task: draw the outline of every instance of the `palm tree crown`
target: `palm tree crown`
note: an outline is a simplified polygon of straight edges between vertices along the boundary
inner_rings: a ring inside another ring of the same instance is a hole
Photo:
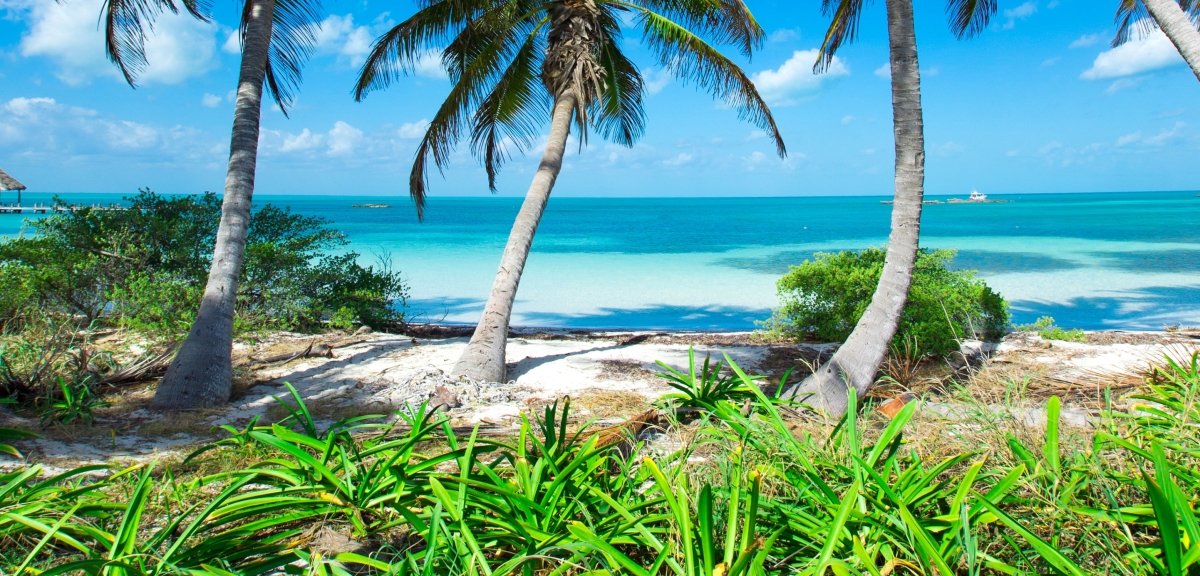
[[[1143,0],[1119,0],[1118,7],[1115,18],[1117,30],[1111,45],[1115,47],[1130,41],[1135,31],[1142,34],[1148,34],[1158,27],[1158,23],[1148,12]],[[1195,23],[1200,24],[1200,0],[1176,0],[1184,13]]]
[[[822,0],[822,13],[832,19],[820,49],[818,61],[814,69],[822,72],[831,62],[838,49],[844,44],[851,43],[856,38],[858,27],[863,11],[865,0]],[[947,0],[946,10],[950,30],[958,38],[972,37],[986,29],[991,17],[997,11],[997,0]],[[1136,0],[1121,0],[1125,2],[1132,2]]]
[[[454,86],[430,123],[419,145],[410,177],[410,192],[421,217],[428,184],[428,159],[440,170],[445,167],[454,146],[469,132],[473,152],[481,158],[494,191],[498,171],[511,153],[531,146],[550,117],[551,102],[569,93],[575,100],[574,123],[583,143],[591,132],[630,147],[645,130],[643,78],[637,66],[621,51],[623,16],[632,18],[661,65],[677,77],[694,83],[732,105],[747,120],[771,134],[781,157],[787,152],[769,109],[746,74],[713,44],[733,44],[746,56],[763,41],[763,31],[741,0],[425,0],[417,13],[379,38],[363,67],[354,95],[360,100],[373,90],[383,88],[410,72],[429,54],[437,52]]]
[[[272,13],[271,37],[265,76],[265,87],[286,116],[300,83],[302,65],[311,54],[316,42],[315,32],[319,27],[323,11],[319,0],[275,0]],[[156,19],[166,12],[179,13],[182,8],[199,20],[210,22],[209,0],[107,0],[102,16],[105,25],[106,53],[130,85],[136,86],[137,75],[146,67],[145,41]],[[240,32],[243,42],[252,9],[255,3],[251,0],[243,0]]]

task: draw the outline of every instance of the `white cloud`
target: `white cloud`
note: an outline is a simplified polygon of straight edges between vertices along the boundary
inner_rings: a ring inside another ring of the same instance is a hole
[[[878,77],[886,79],[891,79],[891,68],[890,63],[884,63],[873,71],[873,74]]]
[[[1096,162],[1100,156],[1108,150],[1108,145],[1101,142],[1095,142],[1080,146],[1069,146],[1057,141],[1051,141],[1039,148],[1036,154],[1044,160],[1048,165],[1064,167],[1064,168]]]
[[[760,151],[752,151],[749,155],[742,158],[743,169],[747,171],[754,171],[763,165],[769,158],[766,154]]]
[[[799,40],[801,36],[799,29],[785,28],[774,31],[768,36],[768,41],[772,43],[784,43]]]
[[[63,2],[37,2],[21,7],[28,10],[29,29],[20,41],[20,53],[25,57],[36,56],[48,58],[56,64],[56,76],[65,83],[76,86],[85,84],[95,77],[119,77],[118,70],[105,59],[103,32],[96,21],[102,5],[101,0],[76,0]],[[165,13],[157,19],[153,30],[148,33],[145,46],[148,63],[138,79],[145,83],[178,84],[189,78],[202,75],[215,67],[215,25],[201,22],[186,14]]]
[[[429,125],[429,120],[425,119],[421,119],[415,122],[407,123],[403,124],[397,129],[396,133],[401,139],[410,140],[418,139],[423,137]]]
[[[794,51],[791,57],[777,69],[760,71],[752,75],[752,80],[764,98],[776,105],[785,105],[794,103],[795,97],[818,90],[825,81],[830,78],[849,75],[849,70],[843,61],[835,55],[824,73],[816,75],[813,71],[813,64],[817,59],[819,52],[816,48],[802,51]]]
[[[1177,121],[1171,128],[1163,130],[1155,134],[1148,136],[1144,135],[1140,131],[1124,135],[1118,138],[1115,144],[1118,147],[1125,147],[1135,145],[1150,147],[1156,147],[1168,144],[1182,136],[1187,124],[1181,121]]]
[[[285,153],[290,152],[311,150],[320,146],[324,139],[323,135],[312,133],[308,128],[304,128],[299,134],[286,134],[280,147],[280,151]]]
[[[158,131],[149,126],[131,121],[120,121],[106,124],[106,139],[114,148],[131,150],[151,148],[159,143]]]
[[[1081,74],[1081,78],[1089,80],[1110,79],[1131,76],[1181,63],[1182,60],[1174,46],[1162,31],[1157,29],[1150,33],[1134,39],[1120,46],[1105,51],[1098,55],[1090,68]]]
[[[670,82],[672,77],[669,71],[665,69],[650,69],[643,74],[644,86],[646,93],[650,95],[654,95],[660,93]]]
[[[841,120],[841,124],[845,126],[846,125],[850,125],[856,121],[856,117],[852,115],[845,115]]]
[[[1088,47],[1098,44],[1103,40],[1104,36],[1098,32],[1093,34],[1087,34],[1080,37],[1073,41],[1068,47],[1074,49]]]
[[[241,44],[240,31],[236,30],[229,31],[222,45],[222,50],[227,53],[232,54],[240,54],[241,50]]]
[[[201,103],[204,107],[210,108],[214,108],[220,105],[222,101],[221,97],[210,93],[206,93],[202,96]]]
[[[947,157],[956,156],[962,153],[965,149],[963,145],[953,141],[949,141],[935,147],[934,147],[933,152],[940,156]]]
[[[436,50],[430,50],[423,53],[416,63],[415,68],[416,75],[435,79],[445,79],[449,77],[442,64],[441,53]]]
[[[356,147],[364,140],[364,133],[360,130],[344,122],[339,120],[334,125],[329,132],[327,137],[328,143],[327,153],[331,156],[341,156],[348,155],[354,152]]]
[[[1133,88],[1141,84],[1142,78],[1138,77],[1128,77],[1126,78],[1119,78],[1114,81],[1106,88],[1105,93],[1110,95],[1125,89]]]
[[[1002,27],[1005,29],[1011,29],[1015,27],[1017,21],[1025,19],[1031,16],[1037,12],[1037,3],[1031,0],[1014,7],[1003,11],[1003,16],[1006,20]]]
[[[676,168],[690,164],[694,159],[694,155],[689,153],[681,152],[675,156],[662,161],[662,164],[667,167]]]
[[[52,98],[38,97],[19,97],[0,104],[0,132],[5,136],[0,141],[0,155],[18,150],[23,156],[57,162],[66,162],[82,158],[98,159],[109,165],[117,157],[123,162],[143,160],[207,164],[220,159],[220,151],[215,156],[211,151],[216,142],[197,130],[181,126],[163,127],[103,115],[92,109],[66,105]]]
[[[337,55],[339,61],[356,67],[362,64],[371,50],[371,43],[375,36],[371,28],[365,25],[355,26],[352,14],[346,14],[342,16],[330,15],[324,19],[315,33],[317,50],[322,53]]]

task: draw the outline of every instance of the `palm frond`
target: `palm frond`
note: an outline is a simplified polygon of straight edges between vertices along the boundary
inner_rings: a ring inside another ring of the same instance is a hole
[[[501,167],[511,152],[507,146],[515,146],[520,150],[526,149],[538,136],[542,126],[547,119],[549,95],[539,81],[541,58],[545,50],[545,42],[535,29],[526,35],[525,40],[486,98],[481,103],[475,113],[472,143],[475,154],[482,157],[491,191],[496,192],[496,178]]]
[[[815,72],[824,72],[831,63],[837,51],[842,45],[853,41],[856,36],[863,9],[863,0],[822,0],[822,13],[832,17],[830,25],[820,48],[818,60],[814,67]]]
[[[494,84],[499,73],[507,67],[506,63],[511,57],[514,37],[519,37],[515,29],[501,30],[487,42],[483,43],[476,55],[458,77],[446,99],[432,119],[418,147],[409,179],[411,197],[416,207],[418,219],[422,219],[428,180],[428,161],[430,156],[440,171],[449,161],[451,152],[467,125],[471,113],[491,91],[490,86]]]
[[[178,13],[180,5],[198,19],[205,22],[209,21],[207,1],[202,0],[174,0],[107,0],[101,17],[105,26],[105,44],[107,57],[117,66],[128,84],[136,87],[136,76],[146,67],[145,42],[147,33],[153,30],[154,20],[164,12]]]
[[[959,38],[973,36],[985,30],[997,9],[997,0],[948,0],[947,9],[951,31]]]
[[[1117,30],[1111,45],[1116,47],[1129,41],[1134,31],[1142,35],[1149,34],[1158,28],[1157,24],[1147,11],[1141,0],[1120,0],[1115,18]],[[1194,26],[1200,29],[1200,0],[1176,0],[1179,4],[1181,9],[1188,15]]]
[[[749,56],[753,50],[761,46],[766,34],[742,0],[632,0],[637,4],[649,11],[662,15],[701,36],[711,38],[714,43],[722,45],[735,45],[744,55]]]
[[[316,42],[315,34],[320,25],[322,11],[320,0],[275,0],[272,21],[270,48],[266,68],[265,87],[285,115],[292,102],[300,85],[303,65],[314,49]],[[244,5],[241,32],[243,38],[255,0],[245,0]]]
[[[519,50],[514,46],[521,42],[521,37],[541,30],[549,21],[540,10],[540,0],[519,0],[500,3],[467,23],[463,27],[442,52],[442,63],[452,83],[456,83],[464,72],[479,55],[490,51],[492,46],[499,38],[510,44],[505,48],[508,53],[515,54]]]
[[[360,101],[371,91],[385,88],[398,79],[413,72],[422,57],[430,50],[443,50],[446,42],[459,35],[468,24],[503,2],[499,0],[444,0],[429,3],[410,18],[386,32],[377,39],[367,59],[362,66],[354,92],[356,100]]]
[[[1120,0],[1115,18],[1117,30],[1112,43],[1113,48],[1125,43],[1130,39],[1135,28],[1140,33],[1150,33],[1154,28],[1153,19],[1150,18],[1141,0]]]
[[[643,100],[644,86],[643,78],[634,63],[628,59],[616,44],[610,43],[602,49],[600,60],[607,72],[606,89],[598,104],[601,108],[600,113],[592,115],[595,128],[605,138],[629,147],[644,133],[646,120]]]
[[[786,147],[771,112],[754,84],[738,66],[702,39],[685,28],[661,15],[644,9],[641,14],[644,35],[650,47],[658,56],[662,65],[683,82],[693,81],[719,99],[725,101],[738,110],[739,117],[766,131],[775,142],[778,155],[786,157]]]

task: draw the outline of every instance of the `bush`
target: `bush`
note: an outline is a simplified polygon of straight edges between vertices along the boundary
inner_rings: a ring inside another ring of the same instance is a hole
[[[1055,340],[1075,342],[1087,342],[1087,335],[1082,329],[1065,329],[1056,325],[1055,319],[1050,316],[1041,316],[1033,324],[1019,326],[1017,330],[1028,332],[1036,332],[1042,338],[1048,340]]]
[[[1009,318],[1006,301],[970,271],[950,269],[955,252],[948,250],[920,250],[908,299],[893,346],[901,346],[907,340],[916,341],[918,354],[945,355],[958,349],[958,339],[970,337],[988,338],[999,337],[1008,326]],[[782,304],[768,323],[772,330],[789,337],[827,341],[845,341],[870,302],[883,268],[885,251],[876,247],[858,252],[821,253],[791,270],[777,284]]]
[[[220,201],[215,195],[163,197],[144,189],[129,201],[126,211],[83,209],[59,213],[34,222],[34,235],[0,242],[0,327],[17,322],[32,310],[72,316],[87,323],[99,318],[103,323],[145,331],[169,339],[186,332],[193,320],[208,273],[220,215]],[[235,325],[244,329],[312,330],[321,327],[337,313],[339,324],[398,321],[407,292],[399,274],[386,265],[362,267],[355,252],[336,253],[348,243],[343,233],[328,228],[328,220],[294,214],[286,209],[267,205],[253,213],[248,234],[244,266],[239,288]]]

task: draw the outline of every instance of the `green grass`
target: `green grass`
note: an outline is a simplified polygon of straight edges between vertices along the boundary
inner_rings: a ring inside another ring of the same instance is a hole
[[[1053,317],[1047,316],[1042,316],[1036,320],[1033,324],[1020,326],[1017,330],[1035,332],[1042,338],[1048,340],[1056,340],[1074,342],[1086,342],[1087,338],[1086,333],[1080,329],[1065,329],[1056,325]]]
[[[106,471],[87,467],[48,478],[37,464],[0,473],[0,573],[94,575],[222,574],[557,575],[612,574],[685,576],[791,574],[1198,574],[1200,557],[1200,358],[1185,362],[1169,362],[1153,374],[1126,410],[1106,409],[1095,432],[1059,428],[1059,399],[1045,402],[1046,428],[1020,431],[987,418],[932,424],[910,403],[890,421],[866,409],[829,424],[796,418],[795,408],[759,392],[756,379],[728,360],[665,373],[678,393],[662,403],[674,443],[602,446],[598,435],[569,426],[570,400],[553,404],[535,417],[526,417],[513,437],[497,439],[457,432],[439,415],[419,406],[391,425],[384,417],[359,416],[321,427],[293,391],[285,421],[236,429],[177,465]],[[322,545],[323,533],[335,533],[355,546]],[[669,413],[677,409],[689,417],[685,425]]]

